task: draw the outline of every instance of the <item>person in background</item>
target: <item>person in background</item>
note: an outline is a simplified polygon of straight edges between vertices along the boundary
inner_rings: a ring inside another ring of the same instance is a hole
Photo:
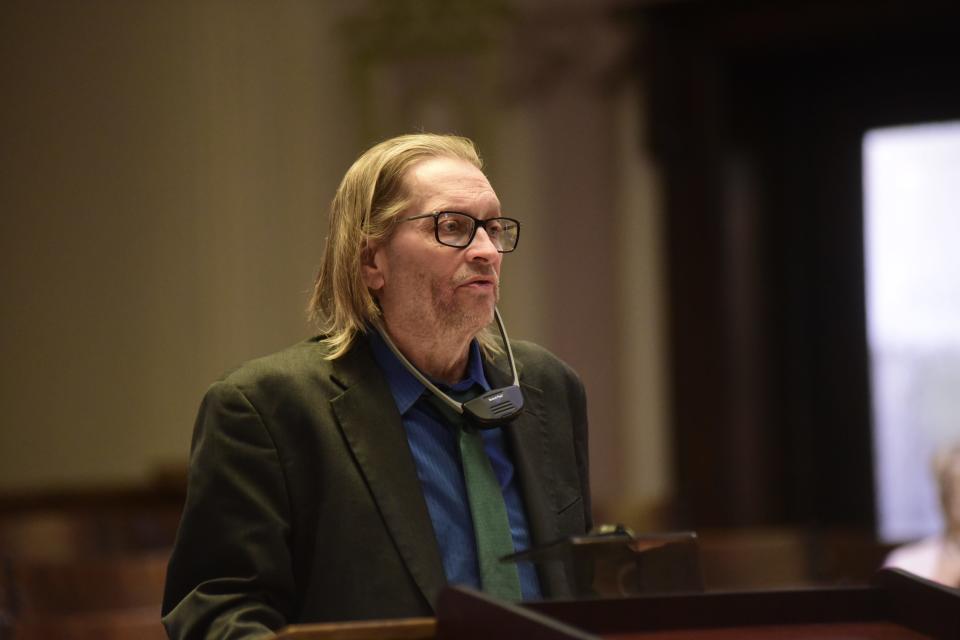
[[[940,534],[900,547],[891,552],[883,566],[902,569],[924,578],[955,588],[960,588],[960,442],[939,449],[933,459],[933,470],[939,489],[945,530]]]

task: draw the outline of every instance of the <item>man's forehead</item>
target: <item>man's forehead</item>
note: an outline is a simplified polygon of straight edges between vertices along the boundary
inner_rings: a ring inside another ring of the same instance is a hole
[[[440,157],[423,160],[412,167],[405,178],[411,196],[425,204],[436,206],[449,206],[479,202],[485,205],[500,205],[495,192],[484,174],[476,167],[467,161],[456,159]]]

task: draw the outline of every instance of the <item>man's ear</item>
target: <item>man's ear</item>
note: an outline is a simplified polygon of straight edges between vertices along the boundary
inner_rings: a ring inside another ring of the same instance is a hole
[[[368,289],[372,291],[379,291],[384,285],[385,280],[382,264],[382,245],[374,241],[367,240],[361,250],[361,272],[363,280]]]

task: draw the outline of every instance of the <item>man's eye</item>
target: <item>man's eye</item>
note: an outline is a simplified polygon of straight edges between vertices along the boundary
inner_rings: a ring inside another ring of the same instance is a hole
[[[504,230],[504,226],[502,221],[489,221],[485,226],[487,233],[492,236],[497,236],[501,234]]]
[[[463,231],[464,225],[461,221],[454,219],[439,220],[438,227],[441,233],[450,234],[459,233]]]

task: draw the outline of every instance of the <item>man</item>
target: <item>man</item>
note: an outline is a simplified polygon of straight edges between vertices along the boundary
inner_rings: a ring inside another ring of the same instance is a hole
[[[211,387],[201,405],[194,433],[187,499],[168,573],[163,612],[168,633],[175,638],[237,638],[264,635],[289,623],[431,615],[439,590],[447,583],[464,584],[510,597],[530,599],[570,594],[570,578],[564,566],[505,565],[491,560],[491,548],[509,552],[586,531],[590,526],[585,397],[580,380],[566,365],[534,344],[512,342],[524,410],[510,423],[483,430],[448,407],[513,381],[509,356],[487,328],[494,318],[503,254],[515,249],[520,223],[504,217],[471,141],[459,137],[418,134],[390,139],[365,152],[347,172],[331,205],[329,238],[310,308],[323,329],[320,336],[238,368]],[[432,392],[402,363],[403,356],[438,389]]]

